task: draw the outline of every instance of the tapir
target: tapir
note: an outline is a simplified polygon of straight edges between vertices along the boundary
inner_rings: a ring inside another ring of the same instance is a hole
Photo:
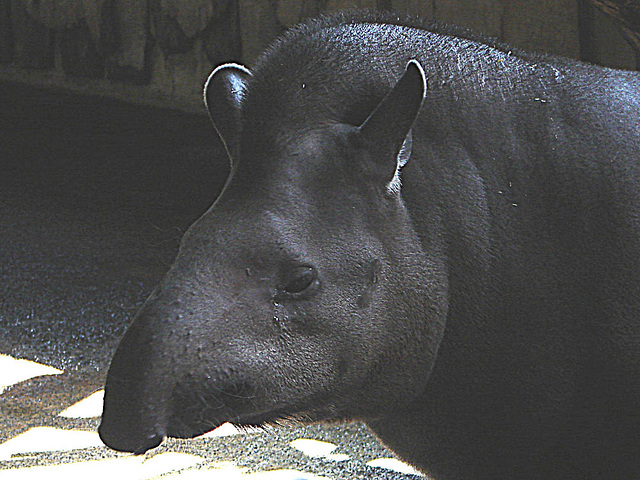
[[[285,32],[248,68],[238,64],[219,65],[205,83],[205,104],[232,164],[225,187],[213,204],[184,234],[174,264],[135,317],[117,349],[108,372],[100,434],[104,443],[117,450],[141,453],[159,445],[165,437],[193,438],[228,421],[245,427],[286,422],[362,421],[402,459],[436,479],[640,479],[640,75],[565,59],[523,52],[452,27],[430,27],[419,20],[378,13],[343,13],[310,20]]]

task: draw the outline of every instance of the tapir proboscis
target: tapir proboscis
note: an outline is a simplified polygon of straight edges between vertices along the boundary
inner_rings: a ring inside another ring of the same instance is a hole
[[[165,437],[193,437],[228,422],[247,426],[274,423],[283,418],[308,422],[361,420],[401,458],[438,480],[561,479],[640,479],[640,75],[559,58],[521,52],[449,27],[427,28],[415,20],[374,13],[338,14],[309,21],[286,32],[250,68],[230,63],[216,68],[205,85],[205,104],[232,163],[231,173],[216,203],[185,233],[173,266],[136,316],[117,349],[108,373],[100,436],[116,450],[143,452],[160,444]]]

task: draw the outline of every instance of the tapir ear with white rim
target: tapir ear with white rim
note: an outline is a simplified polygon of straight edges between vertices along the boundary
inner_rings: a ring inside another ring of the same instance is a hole
[[[240,111],[242,102],[251,73],[247,68],[239,64],[229,63],[217,67],[211,74],[205,83],[204,92],[204,101],[212,122],[226,149],[232,162],[238,151],[241,122]]]
[[[372,152],[369,159],[376,164],[369,167],[383,178],[392,193],[400,188],[399,169],[406,164],[411,154],[412,138],[411,129],[418,115],[426,94],[427,82],[423,67],[415,60],[411,60],[407,65],[405,72],[392,89],[377,106],[366,120],[358,129],[359,143]]]

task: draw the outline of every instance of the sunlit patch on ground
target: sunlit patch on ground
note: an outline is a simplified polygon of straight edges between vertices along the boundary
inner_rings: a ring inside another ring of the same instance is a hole
[[[103,445],[97,433],[84,431],[62,429],[50,427],[35,427],[7,441],[0,445],[0,460],[10,460],[13,455],[70,450],[101,446]]]
[[[142,480],[151,479],[167,473],[195,466],[204,460],[197,456],[181,453],[164,453],[148,458],[141,456],[127,456],[127,457],[52,465],[31,467],[2,471],[0,475],[3,480],[33,480],[47,478],[64,478],[68,480],[96,478],[119,478],[131,480]]]
[[[100,389],[89,396],[74,404],[63,411],[58,415],[68,418],[91,418],[100,417],[102,413],[103,402],[104,398],[104,390]]]
[[[226,423],[214,430],[193,440],[169,440],[161,447],[141,456],[113,452],[103,445],[95,429],[102,411],[104,390],[99,389],[55,415],[59,426],[38,426],[30,428],[0,444],[0,480],[27,480],[45,478],[64,478],[68,480],[82,480],[93,477],[141,480],[165,479],[196,480],[321,480],[349,478],[362,478],[362,472],[368,472],[367,479],[401,479],[420,474],[411,467],[395,459],[384,457],[378,449],[371,450],[368,458],[356,459],[359,448],[372,448],[371,440],[361,428],[350,429],[350,434],[324,436],[320,427],[299,430],[291,429],[282,437],[282,429],[274,427],[263,429],[253,428],[245,429]],[[60,372],[50,367],[16,360],[12,365],[28,365],[31,374],[54,374]],[[353,475],[346,474],[351,469],[361,473]]]
[[[298,439],[291,442],[291,445],[305,454],[311,457],[324,458],[331,460],[338,461],[348,460],[349,456],[345,454],[336,454],[332,453],[338,446],[332,443],[320,441],[312,439]]]
[[[55,368],[28,360],[22,359],[17,359],[7,355],[0,354],[0,394],[4,392],[10,386],[35,377],[47,375],[55,375],[62,374],[63,371]]]

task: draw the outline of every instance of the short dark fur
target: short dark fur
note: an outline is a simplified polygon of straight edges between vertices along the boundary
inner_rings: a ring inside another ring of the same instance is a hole
[[[165,435],[189,436],[228,420],[249,424],[302,414],[313,420],[358,418],[366,422],[401,457],[439,479],[628,479],[640,477],[640,77],[635,73],[607,69],[556,57],[526,53],[452,27],[426,25],[420,20],[370,12],[341,14],[308,21],[284,34],[256,63],[250,74],[232,66],[224,71],[243,86],[231,102],[220,74],[205,94],[217,131],[229,131],[234,172],[217,204],[189,230],[172,271],[134,323],[114,359],[109,376],[101,434],[109,444],[122,449],[149,448]],[[401,140],[412,154],[390,189]],[[414,109],[381,104],[390,92]],[[426,73],[428,88],[423,105],[420,71],[414,59]],[[281,292],[288,283],[303,293]],[[122,421],[115,415],[129,402]],[[317,276],[299,277],[300,268]]]

